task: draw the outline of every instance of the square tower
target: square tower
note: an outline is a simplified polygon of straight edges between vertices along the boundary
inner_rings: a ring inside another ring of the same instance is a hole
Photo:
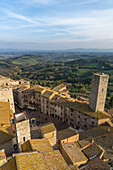
[[[90,96],[89,105],[92,110],[93,108],[93,112],[94,110],[95,112],[99,110],[100,111],[104,111],[105,102],[107,89],[109,76],[103,73],[102,74],[96,73],[95,73],[92,80],[92,86]]]
[[[14,116],[15,129],[17,144],[18,148],[18,152],[22,151],[21,150],[21,145],[26,141],[30,139],[31,139],[30,126],[28,117],[26,113],[24,112],[16,114]]]

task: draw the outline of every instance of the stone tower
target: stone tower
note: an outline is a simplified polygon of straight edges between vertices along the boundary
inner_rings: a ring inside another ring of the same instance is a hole
[[[18,148],[18,152],[22,151],[21,150],[21,145],[26,141],[30,139],[31,139],[30,126],[28,117],[26,113],[24,112],[16,114],[14,116],[15,129],[17,144]]]
[[[90,108],[92,108],[95,112],[99,110],[100,111],[104,111],[105,102],[107,89],[109,76],[103,73],[102,74],[96,73],[95,73],[92,80],[92,86],[90,96],[89,104]]]

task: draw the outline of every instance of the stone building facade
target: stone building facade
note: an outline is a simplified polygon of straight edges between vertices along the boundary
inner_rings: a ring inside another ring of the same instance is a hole
[[[70,98],[65,97],[67,96],[62,95],[55,91],[51,90],[50,89],[46,87],[42,87],[38,85],[33,86],[27,90],[23,90],[21,93],[23,94],[24,107],[25,107],[38,110],[45,114],[53,116],[65,123],[67,123],[71,126],[78,129],[86,129],[94,127],[103,123],[109,120],[110,116],[106,113],[100,108],[104,107],[106,90],[107,90],[107,86],[108,76],[103,74],[102,75],[98,74],[94,74],[94,77],[99,80],[99,85],[97,82],[95,85],[97,90],[98,89],[95,93],[98,97],[99,98],[93,97],[94,98],[90,97],[90,104],[86,101],[80,101]],[[92,102],[96,103],[96,106],[94,106],[90,107]],[[105,87],[103,93],[101,93],[103,85],[104,86]],[[92,90],[90,95],[94,94],[93,90]],[[93,107],[96,107],[96,112]],[[103,83],[104,82],[105,86]],[[93,85],[94,87],[94,82]],[[97,94],[98,91],[98,96]],[[100,107],[99,105],[100,102]]]
[[[14,113],[15,112],[14,101],[12,88],[10,84],[10,79],[6,78],[0,78],[0,101],[7,102],[11,103],[10,104],[10,108],[13,112]]]
[[[23,84],[18,87],[14,89],[13,88],[13,93],[16,105],[17,103],[20,108],[24,108],[25,106],[23,92],[31,87],[30,86],[29,84],[24,85],[26,84]]]
[[[94,74],[92,81],[92,85],[91,92],[90,96],[89,105],[94,111],[99,111],[97,110],[101,111],[104,111],[105,102],[107,89],[109,76],[104,74],[105,73],[100,74],[96,73],[97,74]]]
[[[24,112],[16,114],[14,116],[15,129],[17,144],[19,153],[21,150],[21,145],[26,141],[30,139],[31,139],[30,127],[29,120],[26,113]]]

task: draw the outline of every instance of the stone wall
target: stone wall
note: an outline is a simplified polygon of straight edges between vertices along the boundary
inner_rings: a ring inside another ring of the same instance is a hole
[[[8,86],[6,87],[0,87],[0,101],[9,102],[10,104],[10,108],[13,112],[14,114],[15,110],[14,103],[13,94],[12,87]]]
[[[90,97],[89,104],[90,107],[95,111],[99,110],[100,111],[104,111],[105,102],[107,89],[109,76],[104,74],[94,74],[92,81],[92,85]]]
[[[16,131],[15,129],[17,140],[17,144],[20,152],[21,148],[21,144],[22,144],[26,141],[30,139],[31,139],[31,135],[30,130],[29,120],[28,119],[23,121],[22,121],[15,124],[16,126]]]

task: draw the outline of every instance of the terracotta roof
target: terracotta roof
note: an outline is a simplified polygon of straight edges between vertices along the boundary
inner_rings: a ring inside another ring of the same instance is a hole
[[[103,160],[107,160],[106,161],[110,159],[112,159],[113,155],[113,148],[112,150],[113,144],[113,133],[110,133],[108,134],[96,137],[95,139],[94,137],[94,141],[97,142],[95,143],[101,146],[105,151],[104,155],[103,156]]]
[[[82,150],[93,144],[94,140],[92,137],[91,137],[78,141],[78,143],[81,149]]]
[[[59,150],[55,150],[48,152],[44,152],[43,154],[47,164],[50,170],[68,170],[68,168],[67,164],[61,154]]]
[[[22,150],[23,152],[34,151],[43,152],[52,151],[53,149],[50,144],[48,140],[45,138],[41,139],[33,139],[29,140],[22,144]]]
[[[30,89],[25,90],[24,93],[27,93],[32,96],[35,96],[35,90],[30,88]]]
[[[18,154],[15,156],[16,168],[18,170],[47,170],[48,168],[48,167],[44,158],[43,154],[41,153],[27,153],[25,154]]]
[[[1,170],[7,170],[5,169],[12,170],[69,170],[68,166],[65,161],[61,154],[58,150],[53,151],[41,153],[36,152],[26,153],[28,152],[24,153],[20,153],[12,155],[15,156],[7,162],[4,166],[3,165]]]
[[[58,100],[61,96],[57,94],[56,94],[52,97],[51,101],[54,102]]]
[[[113,154],[112,148],[113,144],[113,127],[108,127],[100,126],[102,127],[98,127],[87,130],[84,131],[79,133],[79,135],[80,139],[84,139],[88,141],[89,140],[84,138],[93,137],[94,140],[96,144],[101,146],[105,151],[104,156],[103,154],[103,159],[107,160],[106,161],[112,158]],[[82,141],[78,141],[81,142],[82,144]]]
[[[65,90],[61,91],[61,93],[65,93],[69,91],[68,90]]]
[[[16,123],[24,121],[29,119],[28,116],[25,111],[20,113],[15,113],[14,115],[15,121]]]
[[[87,146],[87,148],[83,150],[84,155],[89,159],[92,159],[93,157],[97,157],[101,155],[103,151],[96,143],[92,143],[91,146],[90,144],[88,148]]]
[[[42,125],[40,125],[40,127],[42,131],[44,135],[45,134],[55,131],[56,129],[53,123],[50,122]]]
[[[50,98],[49,97],[55,92],[52,91],[47,90],[41,95],[44,97]]]
[[[99,136],[105,135],[106,134],[113,133],[113,127],[105,126],[97,126],[99,127],[95,127],[91,129],[83,131],[84,132],[79,132],[79,139],[81,140],[86,138],[93,137],[93,138]]]
[[[10,126],[6,125],[8,126],[2,127],[0,129],[0,144],[7,142],[7,141],[12,139],[14,136],[11,126]]]
[[[61,90],[63,89],[61,88],[66,88],[66,85],[62,84],[59,84],[59,85],[53,88],[52,90],[59,92]]]
[[[64,143],[66,144],[62,144],[62,147],[70,159],[73,163],[75,165],[79,164],[77,165],[83,164],[83,162],[86,163],[88,159],[86,157],[80,150],[76,145],[75,143],[68,143],[70,144]]]
[[[10,80],[10,78],[4,77],[0,75],[0,80]]]
[[[73,130],[69,128],[59,131],[58,132],[58,139],[63,140],[61,139],[65,139],[76,135],[78,134]]]
[[[10,123],[10,115],[12,112],[10,109],[10,103],[8,102],[0,102],[0,124],[3,124],[8,123],[6,124]]]
[[[30,88],[33,89],[38,92],[42,92],[45,88],[46,90],[46,88],[39,85],[35,85]]]
[[[103,111],[94,112],[89,106],[89,105],[83,102],[77,101],[77,100],[74,102],[68,100],[68,99],[62,97],[58,99],[55,103],[61,106],[70,107],[68,108],[74,109],[81,112],[82,113],[83,113],[96,118],[99,119],[111,118],[110,117],[110,115]]]
[[[3,165],[0,167],[0,170],[17,170],[16,167],[15,158],[14,157],[10,159],[9,158],[8,162],[7,162]]]
[[[84,170],[95,170],[93,169],[98,170],[110,170],[111,167],[105,162],[101,159],[100,158],[96,158],[88,162],[88,164],[83,168],[81,169]]]
[[[28,89],[29,88],[23,85],[20,85],[22,86],[18,86],[20,87],[15,90],[19,92],[20,92],[20,93]]]

